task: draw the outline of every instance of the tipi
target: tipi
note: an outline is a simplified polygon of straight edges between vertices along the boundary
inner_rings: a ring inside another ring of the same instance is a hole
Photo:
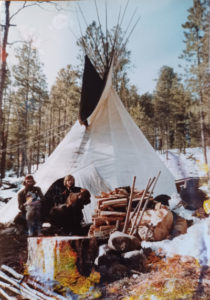
[[[80,110],[80,117],[63,140],[57,147],[47,160],[34,175],[38,185],[42,190],[44,194],[54,182],[68,174],[72,174],[75,177],[76,185],[80,186],[89,190],[92,195],[92,202],[85,209],[85,214],[86,220],[90,221],[92,213],[95,207],[95,200],[93,196],[121,186],[127,186],[132,184],[133,175],[136,175],[136,188],[140,189],[144,189],[149,178],[156,176],[160,170],[161,175],[157,183],[154,194],[166,194],[170,195],[176,191],[174,179],[172,175],[156,153],[141,131],[134,122],[122,103],[112,85],[112,65],[105,80],[101,79],[88,58],[86,56]],[[0,213],[0,222],[5,219],[8,212],[5,206],[4,214]]]

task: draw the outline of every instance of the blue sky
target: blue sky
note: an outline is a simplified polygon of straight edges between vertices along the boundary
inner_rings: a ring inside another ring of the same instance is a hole
[[[135,20],[139,15],[141,18],[126,47],[131,51],[131,62],[133,67],[128,74],[131,83],[136,85],[140,94],[147,92],[151,92],[155,89],[156,81],[160,69],[164,64],[173,67],[176,72],[181,73],[182,70],[177,65],[181,62],[178,58],[184,47],[183,41],[184,37],[183,30],[181,26],[186,20],[188,14],[187,9],[191,7],[193,2],[192,0],[130,0],[128,6],[124,20],[123,28],[125,28],[134,10],[136,10]],[[80,34],[76,13],[78,9],[77,1],[66,1],[61,3],[65,10],[60,11],[56,11],[52,5],[46,5],[44,10],[37,7],[27,8],[17,15],[13,21],[17,26],[11,29],[9,36],[10,41],[33,38],[35,47],[38,47],[41,59],[44,64],[44,70],[48,80],[49,87],[54,83],[58,71],[69,63],[75,66],[80,62],[77,61],[78,49],[76,45],[75,33],[79,38]],[[108,27],[110,28],[116,24],[120,5],[124,8],[127,0],[107,0],[108,14]],[[88,24],[97,18],[94,0],[84,0],[78,2],[84,13]],[[97,0],[98,7],[101,21],[104,26],[105,23],[105,0]],[[13,12],[23,4],[23,2],[12,2],[11,7],[11,12]],[[9,50],[9,62],[14,64],[14,45]],[[80,15],[81,23],[84,31],[85,25]]]

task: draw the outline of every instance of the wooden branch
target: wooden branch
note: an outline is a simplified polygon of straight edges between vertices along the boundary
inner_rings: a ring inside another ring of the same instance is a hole
[[[23,3],[22,7],[19,8],[14,14],[10,16],[9,20],[11,21],[12,17],[13,18],[21,11],[25,8],[31,7],[33,6],[37,6],[43,9],[40,5],[40,3],[46,2],[44,1],[39,1],[39,3],[26,4],[27,1],[24,1],[24,5]]]
[[[137,176],[134,176],[133,181],[132,187],[129,200],[127,211],[126,215],[125,222],[123,230],[123,233],[127,233],[126,232],[128,225],[130,213],[132,205],[131,206],[132,202],[133,194],[135,185],[136,177]]]
[[[30,279],[29,280],[28,278],[27,283],[35,288],[40,290],[42,291],[49,296],[54,297],[56,298],[54,299],[65,300],[66,300],[66,298],[52,291],[46,289],[45,287],[38,283]],[[53,299],[55,298],[50,298]]]
[[[13,276],[14,277],[9,277],[8,275],[1,271],[0,272],[0,278],[7,282],[4,282],[0,280],[0,295],[4,296],[4,298],[11,300],[18,299],[15,297],[10,296],[6,293],[5,289],[10,291],[17,295],[20,295],[28,299],[45,300],[51,300],[53,295],[53,299],[60,299],[62,300],[67,299],[54,292],[48,290],[42,286],[30,280],[28,280],[28,284],[25,282],[22,283],[23,275],[18,273],[14,270],[6,265],[2,265],[0,269],[4,270]],[[28,285],[30,285],[35,288],[32,288]]]
[[[19,284],[17,283],[15,279],[11,278],[4,273],[0,271],[0,278],[1,278],[6,281],[13,285],[13,287],[7,284],[1,282],[1,286],[3,287],[3,284],[5,288],[10,290],[19,295],[21,295],[27,298],[32,299],[34,298],[34,293],[31,292],[27,290]],[[44,299],[36,295],[35,299],[38,300],[42,300]],[[16,288],[14,288],[15,285]]]
[[[0,295],[1,295],[7,300],[11,300],[16,299],[14,297],[10,297],[5,291],[0,288]]]
[[[42,293],[41,292],[29,287],[27,284],[28,283],[23,283],[22,285],[28,292],[37,297],[37,296],[41,298],[40,299],[48,300],[52,300],[52,297],[50,296],[48,296]]]
[[[11,46],[17,43],[26,43],[26,41],[23,41],[19,40],[21,41],[8,42],[7,41],[7,45],[10,45]]]
[[[14,277],[19,280],[22,280],[24,276],[23,275],[16,272],[16,271],[9,267],[5,265],[1,265],[1,269],[8,272],[9,273]]]
[[[139,202],[137,206],[135,208],[133,212],[132,217],[133,218],[136,213],[138,209],[139,205],[141,205],[140,202]],[[136,200],[140,201],[142,199],[142,196],[141,198],[133,199],[133,201]],[[151,182],[148,188],[149,189],[151,185]],[[144,191],[144,189],[142,194],[143,196]],[[147,199],[145,196],[144,199]],[[153,182],[153,181],[154,180],[150,181]]]
[[[147,183],[146,189],[145,189],[141,199],[139,203],[136,215],[136,217],[132,226],[130,233],[130,235],[132,235],[135,227],[136,225],[137,220],[139,216],[141,207],[146,194],[148,190],[151,185],[150,186],[151,180],[151,179],[150,177]],[[133,215],[134,217],[134,214]]]
[[[142,210],[138,224],[136,228],[137,230],[137,228],[140,224],[144,213],[146,209],[147,205],[149,201],[149,199],[154,190],[155,187],[161,173],[161,172],[160,170],[156,178],[153,186],[148,199],[146,201]]]

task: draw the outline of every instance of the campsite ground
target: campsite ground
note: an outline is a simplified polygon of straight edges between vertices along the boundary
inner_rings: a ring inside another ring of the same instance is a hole
[[[165,299],[171,300],[180,299],[210,299],[210,266],[208,265],[210,260],[210,249],[208,233],[209,222],[209,218],[201,221],[198,219],[187,234],[178,237],[172,241],[163,241],[162,243],[154,245],[147,244],[148,247],[152,246],[154,250],[150,254],[147,258],[147,272],[132,275],[110,283],[101,283],[94,293],[82,299],[92,299],[98,297],[102,299],[125,299],[129,300],[142,299],[146,300]],[[27,236],[18,234],[13,227],[8,228],[5,226],[1,225],[0,230],[0,265],[5,264],[22,273],[27,259]],[[169,159],[167,162],[165,154],[160,154],[162,159],[170,168],[176,179],[191,176],[203,176],[205,173],[205,165],[202,164],[202,151],[198,148],[196,149],[188,149],[186,154],[178,155],[175,150],[169,152]],[[4,199],[13,196],[17,190],[12,190],[0,190],[0,197]],[[13,177],[7,177],[7,180],[15,181],[20,185],[22,179],[18,180]],[[183,210],[179,212],[185,215],[185,217],[190,218],[189,211],[187,215]],[[205,251],[207,261],[202,260]],[[1,206],[6,205],[1,201]],[[204,242],[203,249],[200,245]],[[185,252],[190,253],[188,257]]]

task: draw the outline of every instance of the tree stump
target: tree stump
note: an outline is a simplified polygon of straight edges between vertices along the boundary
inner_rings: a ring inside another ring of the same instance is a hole
[[[71,289],[76,294],[80,294],[81,289],[83,292],[86,287],[87,291],[93,284],[100,281],[100,274],[94,271],[93,267],[95,259],[98,253],[98,247],[96,239],[92,238],[75,236],[69,237],[56,236],[58,237],[34,237],[28,238],[28,252],[27,269],[29,275],[41,281],[56,281],[62,285]]]

